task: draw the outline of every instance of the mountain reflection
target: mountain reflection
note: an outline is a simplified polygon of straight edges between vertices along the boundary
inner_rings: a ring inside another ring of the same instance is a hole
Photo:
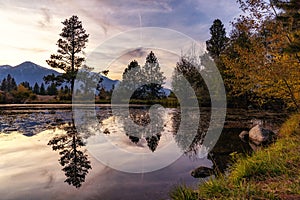
[[[63,168],[62,169],[65,173],[66,178],[65,180],[69,185],[73,185],[77,188],[81,186],[84,181],[87,174],[91,168],[91,164],[89,160],[88,161],[88,156],[85,152],[80,149],[81,147],[85,146],[83,139],[77,131],[75,125],[73,118],[72,121],[67,124],[64,129],[67,133],[53,138],[48,142],[48,145],[51,145],[54,151],[59,151],[60,158],[59,162]]]

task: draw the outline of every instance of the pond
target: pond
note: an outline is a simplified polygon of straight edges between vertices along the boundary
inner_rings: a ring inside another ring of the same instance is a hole
[[[1,199],[168,199],[168,192],[178,184],[185,184],[192,187],[196,187],[205,179],[195,178],[190,173],[199,166],[214,168],[224,172],[230,164],[230,156],[231,152],[244,153],[251,151],[249,145],[240,141],[238,136],[241,131],[248,129],[257,123],[262,123],[268,128],[272,128],[275,132],[286,117],[286,113],[236,109],[228,109],[226,119],[222,133],[213,149],[208,153],[202,144],[210,122],[210,108],[200,108],[200,120],[197,125],[196,135],[191,134],[188,127],[181,127],[181,122],[190,118],[183,116],[179,108],[164,108],[158,107],[154,110],[148,106],[142,105],[133,105],[128,109],[119,105],[118,109],[119,113],[115,113],[110,105],[97,105],[91,109],[85,106],[75,114],[72,110],[72,105],[23,105],[0,105],[0,180],[1,184],[0,191]]]

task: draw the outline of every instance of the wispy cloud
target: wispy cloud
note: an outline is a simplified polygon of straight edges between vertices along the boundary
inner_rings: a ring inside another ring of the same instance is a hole
[[[236,17],[239,12],[238,8],[234,1],[222,0],[212,0],[208,1],[200,0],[126,0],[65,0],[33,0],[29,2],[26,0],[2,0],[0,3],[0,37],[6,39],[0,41],[1,48],[0,51],[1,57],[0,64],[9,64],[14,65],[24,61],[24,56],[27,56],[26,60],[31,60],[45,66],[45,60],[49,58],[50,54],[55,53],[57,48],[56,43],[62,28],[61,22],[72,15],[78,15],[85,28],[90,35],[88,46],[85,50],[87,54],[92,51],[104,41],[111,37],[124,31],[139,27],[160,27],[173,29],[182,32],[198,41],[204,41],[208,39],[209,35],[209,27],[215,18],[220,18],[229,30],[229,21]],[[46,49],[49,51],[41,51],[37,54],[36,49]],[[171,39],[165,42],[178,42]],[[135,54],[144,53],[139,51],[134,51]],[[28,49],[28,53],[24,54],[24,49]]]
[[[43,15],[43,19],[39,21],[40,26],[43,28],[48,27],[51,22],[52,17],[50,11],[50,9],[46,8],[41,8],[42,13]]]

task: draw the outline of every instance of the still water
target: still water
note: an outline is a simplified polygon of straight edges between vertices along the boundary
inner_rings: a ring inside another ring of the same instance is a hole
[[[191,176],[191,171],[200,166],[217,168],[224,172],[230,163],[230,153],[235,152],[245,153],[251,150],[249,146],[239,140],[238,135],[242,130],[248,129],[256,123],[261,123],[275,131],[285,118],[285,114],[264,111],[233,109],[228,110],[225,124],[221,135],[216,145],[208,155],[201,145],[210,121],[210,108],[200,108],[201,120],[196,135],[191,134],[187,131],[183,135],[177,134],[182,118],[179,108],[164,108],[162,113],[155,113],[156,118],[150,117],[151,109],[147,106],[137,105],[130,107],[128,116],[115,115],[109,105],[98,105],[92,109],[94,114],[91,118],[74,116],[71,105],[47,105],[0,105],[0,199],[168,199],[168,192],[178,184],[185,184],[192,187],[196,187],[204,180]],[[170,144],[175,144],[176,148],[168,153],[162,153],[169,148]],[[170,157],[174,151],[180,152],[180,156],[173,160]],[[126,153],[124,157],[115,151],[114,148]],[[147,126],[150,131],[144,131]],[[130,124],[128,120],[135,123]],[[121,108],[121,113],[125,113]]]

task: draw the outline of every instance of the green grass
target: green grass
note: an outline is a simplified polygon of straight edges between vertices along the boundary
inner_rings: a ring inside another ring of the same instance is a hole
[[[183,186],[179,186],[174,188],[170,193],[170,197],[174,200],[192,200],[197,199],[198,195],[198,193],[197,192],[192,190],[193,189],[186,187],[184,184]]]
[[[171,194],[177,194],[194,193],[194,199],[300,199],[300,118],[300,114],[296,114],[289,118],[282,126],[280,130],[279,138],[276,143],[263,150],[256,152],[249,156],[239,156],[231,167],[227,176],[222,175],[214,179],[213,178],[204,183],[199,186],[198,190],[194,191],[186,187],[179,187],[175,189],[182,192],[174,192]],[[175,198],[171,196],[172,199],[185,199],[183,198]]]

